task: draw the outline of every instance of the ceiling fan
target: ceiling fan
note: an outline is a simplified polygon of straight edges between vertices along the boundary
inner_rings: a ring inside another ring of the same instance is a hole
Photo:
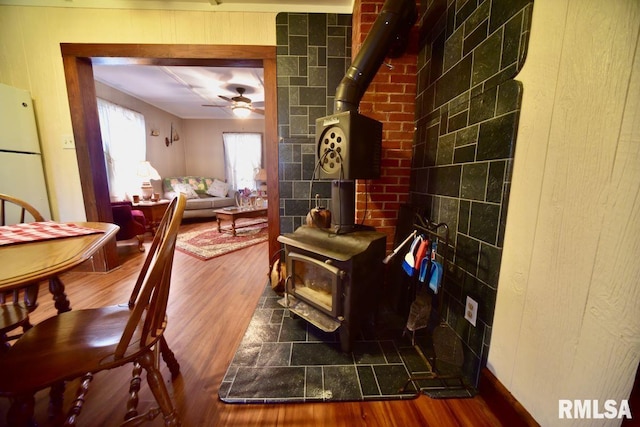
[[[242,87],[236,87],[236,91],[238,92],[238,96],[235,96],[231,98],[222,95],[218,95],[220,98],[232,103],[230,107],[234,115],[241,118],[245,118],[252,112],[264,115],[264,110],[255,108],[253,106],[251,99],[244,96],[246,89]],[[219,107],[226,108],[226,106],[217,105],[213,104],[206,104],[202,106],[209,107]]]

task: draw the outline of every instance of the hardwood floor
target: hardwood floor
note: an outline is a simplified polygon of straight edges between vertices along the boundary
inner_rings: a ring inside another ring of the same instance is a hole
[[[176,250],[168,317],[167,341],[181,363],[181,375],[172,382],[166,365],[161,363],[162,373],[185,426],[350,426],[396,426],[400,427],[423,426],[502,426],[482,398],[437,400],[423,396],[407,401],[389,401],[334,403],[256,405],[229,405],[218,400],[218,387],[235,352],[266,283],[268,266],[267,242],[204,262]],[[70,272],[63,277],[72,308],[94,307],[126,302],[144,255],[137,254],[134,246],[121,267],[109,273]],[[91,385],[84,408],[79,418],[78,426],[117,426],[124,416],[131,369],[123,368],[96,375]],[[42,285],[38,308],[31,316],[35,323],[56,313],[49,294]],[[41,427],[53,425],[47,418],[48,391],[42,391],[36,395],[36,420]],[[147,386],[143,382],[138,409],[144,410],[154,402]],[[78,386],[78,380],[66,384],[65,410],[71,402]],[[0,399],[0,426],[4,421],[8,405],[7,399]],[[163,426],[160,416],[147,426]]]

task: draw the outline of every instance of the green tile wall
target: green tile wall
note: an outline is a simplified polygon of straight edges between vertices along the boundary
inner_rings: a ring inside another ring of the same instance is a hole
[[[414,209],[424,212],[435,222],[447,222],[455,247],[454,270],[445,284],[444,311],[447,320],[465,343],[465,374],[476,385],[480,370],[486,363],[490,340],[501,259],[504,228],[509,196],[512,160],[515,147],[522,87],[514,78],[525,61],[533,0],[449,0],[446,12],[433,28],[421,28],[420,52],[418,57],[419,83],[416,102],[416,134],[413,150],[410,202]],[[467,294],[479,302],[477,327],[473,327],[464,319],[463,310]],[[421,17],[425,14],[432,1],[422,2]]]
[[[315,163],[315,119],[333,114],[333,102],[335,91],[351,62],[351,28],[352,16],[348,14],[317,14],[279,13],[276,18],[278,107],[279,157],[280,225],[281,233],[290,233],[303,223],[309,209],[315,205],[315,199],[310,203],[310,195],[320,194],[321,205],[328,206],[331,192],[330,181],[312,181]]]

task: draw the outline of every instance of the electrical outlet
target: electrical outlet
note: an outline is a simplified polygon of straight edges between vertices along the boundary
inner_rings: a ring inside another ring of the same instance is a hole
[[[62,138],[62,148],[65,149],[75,149],[75,143],[72,135],[63,135]]]
[[[476,325],[477,315],[478,303],[470,297],[468,295],[466,299],[465,312],[465,319],[469,321],[475,328]]]

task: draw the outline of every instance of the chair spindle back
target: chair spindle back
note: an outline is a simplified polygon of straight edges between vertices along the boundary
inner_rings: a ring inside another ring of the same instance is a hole
[[[140,346],[144,346],[157,338],[164,328],[176,239],[186,203],[186,197],[182,193],[171,201],[157,230],[150,248],[129,300],[129,306],[132,311],[115,353],[115,359],[123,357],[131,343],[132,336],[141,323],[142,328]]]
[[[19,217],[17,223],[34,222],[42,222],[46,220],[44,218],[37,209],[25,201],[9,195],[0,193],[0,226],[11,225],[17,222],[8,220],[9,213],[19,212]],[[19,293],[20,289],[16,289],[12,292],[14,301],[18,301]],[[0,304],[6,303],[6,295],[0,292]],[[30,219],[27,215],[27,212],[31,217]]]
[[[45,221],[44,217],[40,214],[38,210],[27,202],[12,196],[0,193],[0,226],[11,225],[7,223],[8,212],[9,210],[8,206],[19,209],[19,218],[18,223],[31,222],[42,222]],[[27,212],[33,219],[31,221],[26,217]]]

